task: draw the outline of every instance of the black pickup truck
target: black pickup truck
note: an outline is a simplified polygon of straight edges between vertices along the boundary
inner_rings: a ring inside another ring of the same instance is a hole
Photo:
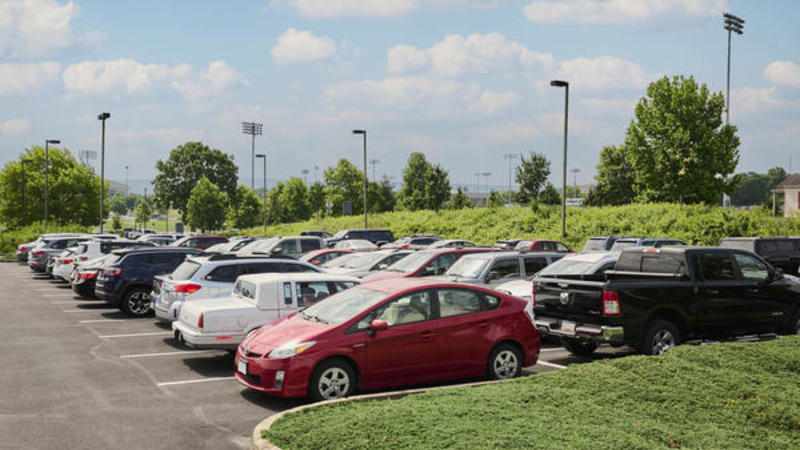
[[[609,343],[614,346],[629,345],[646,354],[659,354],[685,341],[700,339],[718,339],[770,333],[800,334],[800,280],[774,268],[757,255],[743,250],[714,247],[672,248],[630,248],[622,252],[613,271],[606,271],[606,281],[588,281],[538,276],[533,282],[535,325],[540,334],[561,337],[566,349],[575,354],[588,354],[594,351],[598,343]]]

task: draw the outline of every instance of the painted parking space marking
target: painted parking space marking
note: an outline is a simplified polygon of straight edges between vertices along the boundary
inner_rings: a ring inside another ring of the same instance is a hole
[[[69,304],[77,306],[90,305],[98,305],[98,303],[94,302],[81,302],[77,300],[65,300],[63,301],[51,301],[50,304],[57,305],[64,305]]]
[[[46,294],[42,294],[42,297],[52,298],[53,297],[68,297],[72,298],[76,294],[70,293],[72,292],[66,293],[68,292],[61,292],[63,293]]]
[[[183,351],[164,352],[152,353],[137,354],[125,355],[121,355],[120,358],[127,359],[154,357],[166,356],[181,355],[203,354],[208,353],[216,353],[220,350],[185,350]]]
[[[537,364],[540,364],[545,366],[554,368],[559,369],[565,369],[568,367],[567,366],[551,363],[544,361],[538,361]]]
[[[119,338],[133,337],[156,336],[171,336],[174,334],[170,331],[165,332],[158,332],[136,333],[125,334],[109,335],[100,335],[97,337],[106,339]]]
[[[229,377],[213,377],[201,379],[186,380],[166,382],[157,383],[156,385],[160,387],[166,386],[170,386],[188,384],[217,381],[231,380],[235,380],[234,375]]]
[[[97,308],[92,308],[90,309],[82,309],[68,310],[64,310],[61,312],[66,313],[86,313],[93,312],[101,309]]]
[[[95,319],[91,320],[82,320],[77,323],[85,324],[98,323],[123,322],[126,320],[118,319]]]

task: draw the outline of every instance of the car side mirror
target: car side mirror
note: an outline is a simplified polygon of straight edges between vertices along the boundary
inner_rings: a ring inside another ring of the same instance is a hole
[[[389,264],[383,263],[377,265],[377,269],[375,270],[384,270],[389,267]]]
[[[279,255],[283,254],[284,251],[283,248],[276,248],[272,250],[271,253],[275,255]]]
[[[784,271],[780,268],[774,268],[772,272],[771,271],[770,281],[774,281],[782,279],[784,275]]]
[[[388,323],[384,320],[380,319],[376,319],[371,322],[369,327],[371,336],[374,336],[376,332],[381,331],[387,330],[388,328]]]

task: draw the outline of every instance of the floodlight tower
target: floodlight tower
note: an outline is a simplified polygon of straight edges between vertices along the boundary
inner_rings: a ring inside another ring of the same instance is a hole
[[[728,31],[727,42],[727,61],[726,94],[726,126],[729,122],[730,92],[730,75],[731,53],[731,33],[734,32],[739,35],[743,35],[743,28],[745,21],[738,17],[729,13],[723,13],[724,21],[724,29]]]
[[[242,122],[242,132],[247,135],[251,135],[252,139],[251,150],[251,189],[254,190],[255,171],[254,167],[255,163],[255,139],[256,135],[262,135],[263,125],[262,123],[252,122]]]

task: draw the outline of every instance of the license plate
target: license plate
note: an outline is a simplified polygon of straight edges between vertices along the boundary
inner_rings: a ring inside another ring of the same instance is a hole
[[[238,361],[237,368],[238,372],[245,375],[247,374],[247,362],[243,360],[239,359]]]
[[[566,321],[562,321],[560,330],[569,334],[575,334],[575,329],[576,325],[574,322]]]

